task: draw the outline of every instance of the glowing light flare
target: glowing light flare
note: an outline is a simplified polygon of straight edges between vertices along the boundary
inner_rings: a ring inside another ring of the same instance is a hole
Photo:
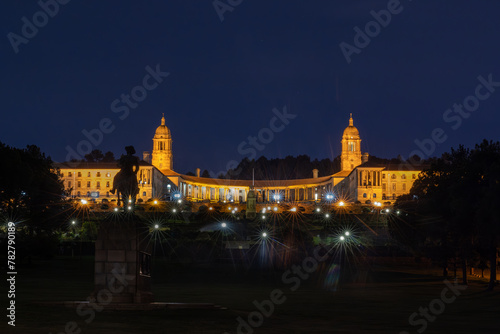
[[[158,223],[157,225],[156,223],[154,226],[155,229],[158,229],[159,227]]]
[[[298,208],[294,207],[290,209],[291,212],[295,212],[298,210],[296,209]]]
[[[337,204],[342,207],[343,206],[346,204],[342,201],[341,201]]]
[[[222,224],[221,222],[221,227],[224,228],[228,227],[227,226],[227,225],[224,221]]]
[[[87,200],[83,199],[81,199],[81,204],[85,205],[89,202]]]

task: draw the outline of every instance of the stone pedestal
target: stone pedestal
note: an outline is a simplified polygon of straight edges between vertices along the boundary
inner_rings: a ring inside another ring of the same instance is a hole
[[[95,270],[94,281],[95,287],[93,295],[100,304],[135,303],[151,303],[153,299],[151,288],[150,264],[151,260],[151,246],[148,242],[148,230],[139,219],[131,213],[115,221],[102,221],[99,227],[98,236],[95,246]]]

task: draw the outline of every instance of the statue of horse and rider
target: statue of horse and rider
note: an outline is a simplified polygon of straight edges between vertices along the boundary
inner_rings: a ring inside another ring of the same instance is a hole
[[[135,204],[137,195],[139,191],[137,176],[139,169],[139,158],[134,155],[136,152],[133,146],[124,147],[128,155],[122,155],[118,162],[118,166],[120,167],[120,171],[115,176],[113,182],[113,188],[110,192],[113,194],[117,191],[118,200],[117,205],[121,206],[121,199],[123,202],[123,207],[129,204],[133,207]]]

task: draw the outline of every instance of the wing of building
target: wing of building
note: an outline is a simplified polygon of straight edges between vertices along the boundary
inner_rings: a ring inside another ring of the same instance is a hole
[[[348,125],[342,136],[341,171],[333,175],[319,176],[317,170],[312,170],[312,178],[285,180],[243,180],[217,179],[200,177],[200,169],[196,170],[196,176],[182,175],[173,170],[172,139],[170,129],[166,126],[164,117],[162,117],[160,126],[155,131],[152,154],[144,151],[138,175],[140,192],[138,198],[145,200],[156,198],[169,198],[182,197],[191,201],[228,202],[245,202],[252,184],[256,192],[258,202],[270,202],[338,200],[367,203],[369,201],[394,201],[396,197],[408,193],[419,174],[427,166],[402,163],[398,164],[378,165],[369,161],[369,153],[361,153],[361,138],[358,130],[355,126],[351,113]],[[119,170],[117,163],[77,163],[68,162],[56,164],[62,173],[65,186],[73,197],[88,197],[105,198],[114,197],[110,192],[114,177]]]

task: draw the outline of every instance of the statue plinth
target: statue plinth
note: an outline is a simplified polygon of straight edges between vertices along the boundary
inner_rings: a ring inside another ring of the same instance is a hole
[[[94,289],[93,296],[100,304],[134,303],[149,303],[153,301],[153,295],[151,291],[151,275],[150,271],[151,255],[151,245],[145,237],[149,231],[138,218],[132,214],[128,214],[122,221],[104,221],[100,223],[97,239],[95,245],[95,260]]]

